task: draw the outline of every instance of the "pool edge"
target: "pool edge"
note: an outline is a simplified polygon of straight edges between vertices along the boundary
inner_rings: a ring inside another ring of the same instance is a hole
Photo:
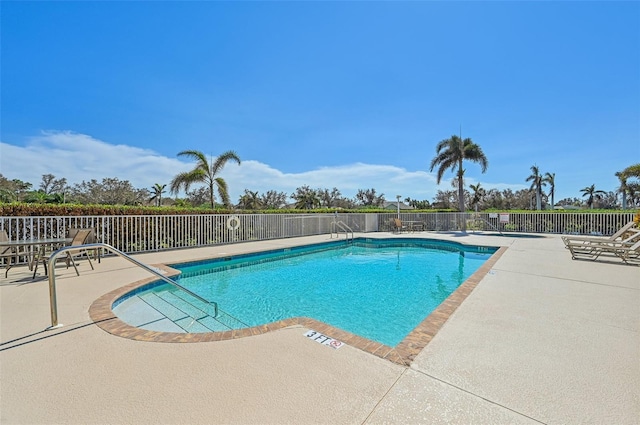
[[[103,295],[93,302],[89,308],[89,314],[93,322],[104,331],[113,335],[138,341],[152,342],[183,343],[210,342],[237,339],[266,333],[294,326],[300,326],[315,330],[368,353],[403,366],[409,366],[413,360],[428,344],[456,310],[482,280],[508,248],[502,246],[495,253],[417,326],[394,348],[362,337],[311,318],[303,317],[291,318],[253,327],[220,332],[200,333],[175,333],[146,330],[132,326],[119,319],[112,311],[113,303],[126,294],[140,287],[156,281],[158,277],[151,277],[133,282]],[[152,265],[162,270],[170,277],[177,275],[179,271],[162,264]]]

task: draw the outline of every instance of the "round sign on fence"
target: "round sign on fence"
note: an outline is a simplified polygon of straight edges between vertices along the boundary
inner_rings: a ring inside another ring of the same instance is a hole
[[[240,226],[240,221],[239,217],[235,216],[231,216],[227,221],[227,227],[228,229],[233,231],[237,230]]]

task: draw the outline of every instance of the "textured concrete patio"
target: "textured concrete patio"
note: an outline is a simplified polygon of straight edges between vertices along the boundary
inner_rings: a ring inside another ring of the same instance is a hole
[[[637,424],[640,416],[640,268],[616,262],[572,261],[558,236],[512,238],[469,234],[437,234],[424,232],[408,235],[509,248],[408,368],[347,345],[337,351],[305,338],[306,328],[298,325],[259,335],[223,341],[192,343],[141,342],[111,335],[92,322],[87,311],[94,300],[115,289],[150,275],[120,258],[105,258],[92,272],[85,260],[80,265],[81,277],[61,266],[57,270],[59,320],[65,326],[54,330],[45,330],[50,324],[48,282],[42,278],[32,281],[26,267],[12,269],[0,282],[0,423],[5,424],[228,424],[284,423],[379,424],[462,423]],[[325,241],[329,236],[311,237],[137,255],[146,264],[162,264]],[[384,233],[366,237],[398,237]]]

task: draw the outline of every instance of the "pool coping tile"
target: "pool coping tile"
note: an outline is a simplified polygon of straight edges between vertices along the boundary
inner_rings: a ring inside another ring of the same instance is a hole
[[[472,292],[479,283],[506,251],[508,247],[500,247],[493,255],[412,331],[395,348],[362,337],[311,318],[303,317],[290,318],[266,324],[240,329],[206,333],[182,333],[151,331],[134,327],[124,322],[115,315],[112,310],[113,303],[126,294],[158,279],[156,276],[136,281],[103,295],[93,302],[89,309],[89,314],[93,322],[104,331],[116,336],[139,341],[165,343],[194,343],[223,341],[254,336],[298,326],[315,330],[355,348],[399,365],[408,366],[433,338],[461,304]],[[177,275],[179,271],[162,264],[151,265],[162,270],[168,278]]]

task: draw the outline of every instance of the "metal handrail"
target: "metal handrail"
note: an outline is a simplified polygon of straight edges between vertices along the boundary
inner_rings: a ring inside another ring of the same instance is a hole
[[[354,238],[354,233],[352,229],[345,223],[342,221],[334,221],[332,222],[332,226],[331,239],[333,234],[333,230],[339,227],[341,230],[345,232],[345,238],[348,239],[348,232],[352,233],[351,234],[351,240],[355,239]],[[338,236],[339,238],[339,234],[337,230],[335,232]]]
[[[127,254],[106,243],[91,243],[91,244],[67,246],[61,248],[53,252],[50,257],[47,266],[49,281],[50,302],[51,310],[51,325],[50,329],[61,327],[63,325],[58,323],[57,306],[57,300],[55,282],[55,261],[58,255],[71,250],[75,251],[82,250],[88,250],[94,248],[103,248],[125,259],[151,273],[166,282],[186,292],[192,296],[207,304],[213,305],[215,317],[218,315],[218,308],[217,303],[213,301],[209,301],[198,295],[155,270],[133,258]]]
[[[481,221],[487,224],[493,229],[498,232],[501,236],[505,236],[504,235],[500,229],[487,220],[483,218],[478,217],[476,212],[476,214],[472,219],[472,220],[477,221]]]

